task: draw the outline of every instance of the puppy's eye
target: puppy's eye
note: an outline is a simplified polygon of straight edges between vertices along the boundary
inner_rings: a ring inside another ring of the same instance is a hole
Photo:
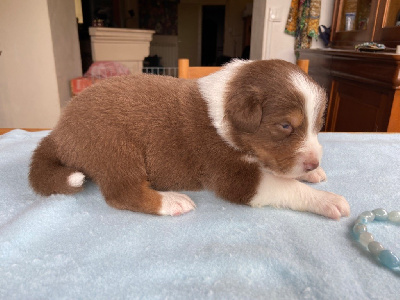
[[[281,123],[280,125],[283,130],[287,132],[291,133],[293,130],[292,126],[288,123]]]

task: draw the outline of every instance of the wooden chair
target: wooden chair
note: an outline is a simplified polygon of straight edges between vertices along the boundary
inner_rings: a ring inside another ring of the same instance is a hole
[[[178,78],[194,79],[206,76],[217,71],[221,69],[221,67],[215,67],[211,66],[203,67],[190,67],[189,64],[189,59],[179,59],[178,62]]]
[[[194,79],[197,78],[203,77],[215,72],[221,69],[221,67],[214,67],[210,66],[204,67],[190,67],[189,63],[189,59],[179,59],[178,62],[178,78]],[[310,60],[297,60],[296,64],[306,73],[308,73],[309,61]]]
[[[308,74],[309,62],[309,60],[300,60],[300,59],[296,61],[297,66],[299,66],[304,72]]]

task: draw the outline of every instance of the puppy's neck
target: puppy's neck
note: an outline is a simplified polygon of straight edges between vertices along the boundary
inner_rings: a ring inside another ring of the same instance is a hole
[[[228,85],[232,78],[239,72],[241,67],[246,64],[252,62],[248,60],[241,60],[237,59],[227,64],[219,71],[207,76],[198,79],[198,84],[200,92],[207,104],[209,117],[221,138],[233,148],[238,149],[230,137],[230,132],[229,125],[225,119],[225,96]]]

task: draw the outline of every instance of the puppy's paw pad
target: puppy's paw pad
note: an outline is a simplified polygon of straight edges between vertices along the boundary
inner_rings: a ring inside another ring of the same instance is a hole
[[[70,175],[69,174],[67,181],[68,179],[68,185],[72,187],[81,187],[83,184],[85,179],[85,175],[83,173],[79,172],[75,172]]]
[[[325,181],[327,177],[325,171],[320,167],[319,167],[314,170],[298,178],[298,180],[304,181],[312,183],[318,183],[322,181]]]
[[[161,208],[159,212],[160,215],[164,215],[177,216],[188,212],[192,210],[197,206],[195,204],[187,195],[174,192],[160,192],[162,199],[161,198],[162,204]]]
[[[332,219],[336,219],[337,220],[341,218],[342,217],[346,217],[350,215],[350,207],[348,203],[344,197],[342,196],[331,193],[325,192],[325,196],[321,200],[319,204],[317,209],[317,213]]]

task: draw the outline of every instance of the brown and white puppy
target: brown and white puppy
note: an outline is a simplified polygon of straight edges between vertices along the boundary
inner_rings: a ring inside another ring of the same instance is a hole
[[[234,203],[256,206],[268,205],[312,212],[336,219],[350,214],[349,205],[343,197],[328,192],[316,190],[296,179],[314,182],[325,180],[326,176],[319,164],[323,152],[316,136],[323,125],[323,115],[327,100],[325,91],[296,66],[282,60],[254,61],[235,60],[217,72],[197,80],[189,80],[153,75],[138,75],[110,78],[90,87],[74,98],[65,109],[55,129],[43,139],[33,155],[29,177],[31,185],[36,192],[43,195],[58,193],[70,194],[81,191],[86,175],[98,184],[108,204],[116,208],[162,215],[178,215],[194,209],[195,205],[188,196],[172,191],[206,189],[214,191],[216,195]]]

